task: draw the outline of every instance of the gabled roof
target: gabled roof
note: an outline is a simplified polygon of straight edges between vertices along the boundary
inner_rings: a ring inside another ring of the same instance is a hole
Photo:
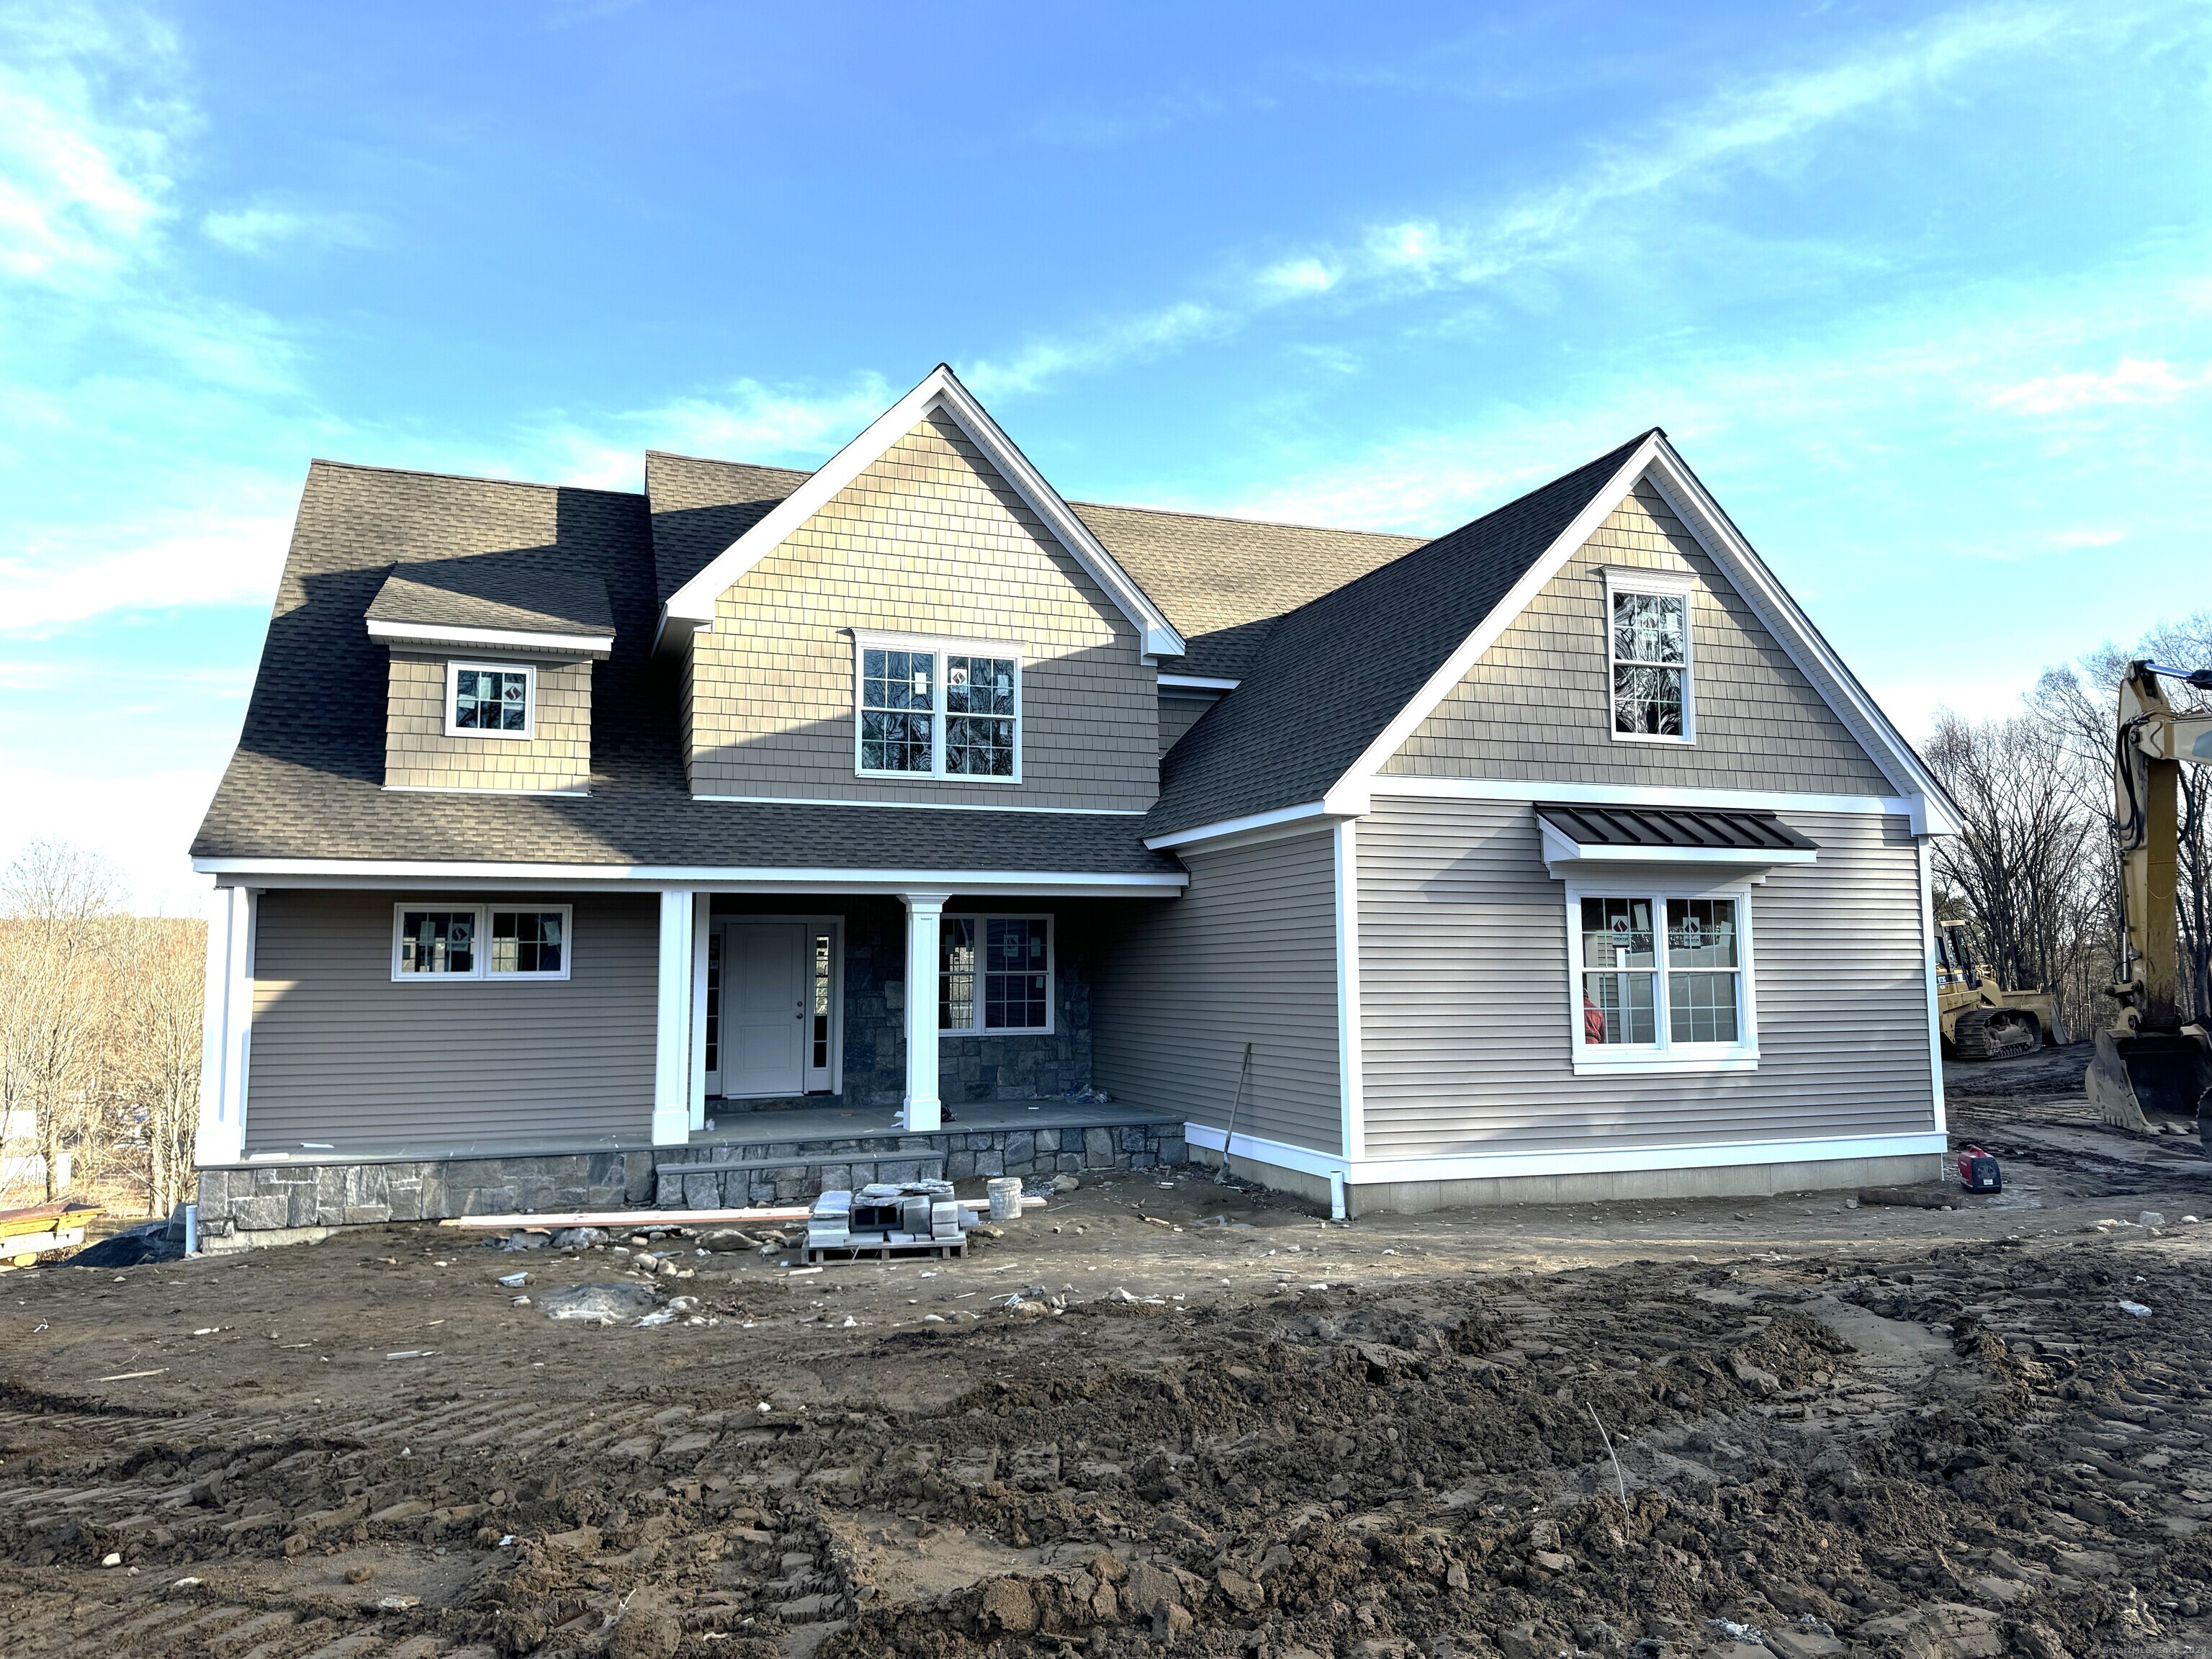
[[[941,411],[955,422],[1139,631],[1144,652],[1150,656],[1182,656],[1186,644],[1165,614],[1117,562],[1087,526],[1028,460],[946,365],[940,364],[905,396],[667,597],[663,607],[659,641],[679,646],[700,623],[712,622],[718,597],[931,414]]]
[[[1955,830],[1957,809],[1942,786],[1658,429],[1655,429],[1284,617],[1269,633],[1258,660],[1238,690],[1201,718],[1163,761],[1162,794],[1146,821],[1147,844],[1164,848],[1294,817],[1350,817],[1366,811],[1375,775],[1640,480],[1650,479],[1796,665],[1915,812],[1917,832]]]
[[[655,451],[646,454],[645,489],[650,505],[657,603],[662,604],[807,481],[807,471],[697,458]]]
[[[1206,714],[1163,761],[1162,793],[1145,826],[1148,840],[1321,801],[1554,544],[1620,481],[1624,467],[1644,447],[1649,434],[1293,611],[1275,624],[1241,687]]]

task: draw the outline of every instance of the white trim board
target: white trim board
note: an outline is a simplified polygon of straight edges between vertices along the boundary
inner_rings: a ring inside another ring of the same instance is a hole
[[[901,892],[925,888],[967,895],[1042,893],[1173,896],[1189,884],[1184,872],[1150,874],[942,870],[805,869],[295,859],[209,858],[194,860],[195,872],[217,877],[219,885],[344,886],[398,880],[415,884],[510,883],[601,888],[623,886],[656,890],[672,885],[733,892]]]
[[[1327,810],[1353,817],[1366,811],[1382,769],[1638,483],[1648,476],[1739,593],[1901,795],[1925,799],[1915,818],[1931,826],[1925,833],[1954,833],[1959,827],[1954,810],[1940,784],[1695,477],[1662,432],[1654,431],[1638,444],[1625,463],[1323,797]]]
[[[507,649],[541,655],[605,657],[611,653],[613,634],[571,634],[514,629],[420,624],[371,620],[365,624],[371,638],[386,644]]]
[[[1322,802],[1313,802],[1224,821],[1189,830],[1146,838],[1146,846],[1154,850],[1164,850],[1256,830],[1271,830],[1310,819],[1351,817],[1356,814],[1333,811]],[[1317,821],[1311,827],[1323,827]]]
[[[1412,1158],[1356,1159],[1238,1133],[1231,1154],[1324,1177],[1341,1171],[1347,1185],[1735,1167],[1946,1153],[1948,1138],[1940,1130],[1861,1137],[1631,1146],[1612,1143],[1586,1150],[1453,1154]],[[1218,1152],[1224,1139],[1223,1130],[1192,1121],[1184,1127],[1187,1141]]]
[[[1080,816],[1146,817],[1147,809],[1105,809],[1041,806],[1006,803],[955,803],[828,798],[799,798],[765,795],[694,794],[690,798],[697,802],[820,806],[842,806],[898,810],[1013,812]],[[911,775],[916,781],[927,783],[970,781],[957,774],[940,780],[929,775]],[[865,775],[872,777],[891,775]]]
[[[769,552],[779,545],[929,415],[940,410],[951,417],[1104,592],[1140,635],[1142,653],[1150,657],[1180,657],[1187,652],[1186,643],[1167,617],[1001,429],[947,366],[942,363],[678,591],[664,605],[655,649],[680,648],[699,626],[713,623],[717,599]]]
[[[1242,684],[1239,678],[1178,673],[1162,672],[1156,677],[1158,688],[1164,690],[1233,691]]]

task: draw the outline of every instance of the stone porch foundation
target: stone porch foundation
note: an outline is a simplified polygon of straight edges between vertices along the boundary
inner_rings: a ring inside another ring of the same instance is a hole
[[[725,1139],[679,1147],[634,1147],[583,1152],[310,1163],[297,1159],[202,1168],[198,1172],[198,1226],[211,1249],[253,1234],[487,1214],[656,1208],[675,1210],[805,1202],[823,1189],[933,1176],[957,1182],[988,1176],[1027,1176],[1181,1165],[1188,1158],[1182,1121],[1161,1120],[1080,1127],[1003,1128],[793,1139]]]

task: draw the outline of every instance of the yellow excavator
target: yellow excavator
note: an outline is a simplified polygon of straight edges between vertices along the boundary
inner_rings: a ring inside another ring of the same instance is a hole
[[[2096,1053],[2085,1077],[2087,1094],[2108,1123],[2137,1131],[2195,1122],[2212,1150],[2212,1033],[2185,1018],[2180,1002],[2177,903],[2179,773],[2183,764],[2212,765],[2212,714],[2176,714],[2159,681],[2165,677],[2212,692],[2212,669],[2181,670],[2138,659],[2131,663],[2119,690],[2113,779],[2124,941],[2117,982],[2110,990],[2120,1006],[2112,1025],[2096,1033]]]
[[[1997,1060],[2032,1053],[2045,1044],[2062,1044],[2066,1041],[2052,997],[2042,990],[2027,991],[2004,987],[1990,965],[1975,961],[1969,947],[1966,921],[1941,921],[1937,927],[1938,1012],[1945,1058],[1972,1061]]]

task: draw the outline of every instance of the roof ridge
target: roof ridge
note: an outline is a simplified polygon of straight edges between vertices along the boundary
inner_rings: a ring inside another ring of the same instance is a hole
[[[462,483],[490,484],[538,490],[570,490],[636,500],[643,500],[643,492],[610,489],[603,487],[521,479],[347,461],[320,456],[310,458],[310,471],[320,467],[392,476],[422,477]]]
[[[786,467],[728,459],[693,454],[689,453],[648,447],[642,453],[648,459],[654,457],[696,462],[706,465],[744,467],[755,471],[789,472],[801,477],[811,477],[814,469]]]
[[[1097,507],[1116,511],[1140,513],[1158,516],[1243,525],[1257,527],[1308,531],[1322,533],[1413,542],[1418,546],[1435,538],[1403,532],[1365,530],[1345,526],[1311,524],[1301,521],[1261,519],[1242,515],[1163,507],[1128,502],[1078,501],[1070,498],[1068,504],[1073,507]]]

